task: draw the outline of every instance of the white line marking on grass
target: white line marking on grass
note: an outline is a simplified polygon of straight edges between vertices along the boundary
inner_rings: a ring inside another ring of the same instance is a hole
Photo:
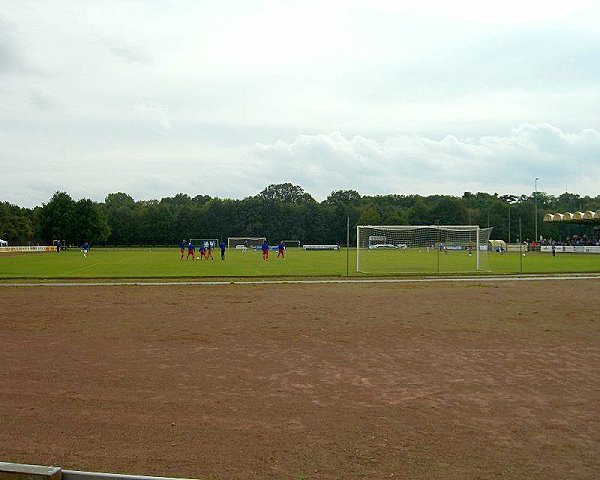
[[[170,282],[160,281],[144,281],[104,282],[73,282],[21,283],[0,283],[0,287],[93,287],[116,286],[215,286],[238,285],[269,285],[302,284],[310,285],[323,284],[397,284],[420,283],[499,282],[524,281],[552,281],[575,280],[600,280],[600,275],[581,275],[516,276],[457,277],[435,277],[388,279],[349,279],[273,280],[191,281],[174,281]]]
[[[96,263],[89,265],[84,266],[67,272],[60,274],[60,276],[66,276],[79,271],[96,266],[100,262],[96,262]]]

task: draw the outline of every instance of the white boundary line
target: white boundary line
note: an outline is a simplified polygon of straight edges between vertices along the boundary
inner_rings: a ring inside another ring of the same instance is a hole
[[[242,280],[220,281],[174,281],[170,282],[164,281],[157,282],[149,281],[97,282],[70,282],[0,283],[0,287],[94,287],[117,286],[215,286],[238,285],[270,285],[303,284],[311,285],[324,284],[396,284],[419,283],[445,283],[468,282],[500,282],[523,281],[553,281],[576,280],[600,280],[600,274],[581,275],[545,275],[511,276],[458,277],[434,277],[387,279],[340,279],[286,280]]]
[[[62,470],[62,476],[63,480],[189,480],[184,478],[162,477],[118,474],[94,472],[66,470]]]

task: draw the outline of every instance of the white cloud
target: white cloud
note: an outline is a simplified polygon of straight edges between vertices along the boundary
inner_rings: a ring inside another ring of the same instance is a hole
[[[128,63],[145,65],[151,63],[151,59],[149,55],[143,49],[139,47],[116,44],[109,43],[107,46],[112,53],[124,61]]]
[[[57,107],[56,106],[55,103],[51,100],[47,94],[37,89],[33,88],[30,91],[30,100],[33,105],[42,111],[50,111]]]
[[[567,133],[549,124],[524,124],[510,132],[508,136],[488,136],[477,139],[460,139],[449,135],[440,139],[433,139],[415,135],[390,137],[380,142],[359,136],[347,138],[337,132],[326,135],[303,135],[288,143],[279,141],[268,145],[258,143],[253,150],[253,155],[262,162],[286,172],[279,179],[295,182],[321,199],[335,189],[355,189],[364,194],[396,193],[401,194],[433,194],[440,193],[460,195],[465,191],[477,191],[515,193],[529,192],[534,177],[540,177],[542,189],[554,195],[562,192],[566,184],[576,187],[578,193],[596,195],[600,179],[600,132],[589,129],[576,133]]]
[[[24,53],[23,47],[18,40],[17,34],[18,32],[16,25],[5,17],[0,9],[0,75],[8,73],[27,73],[30,69]]]
[[[344,21],[348,11],[339,7],[335,3],[302,1],[304,2],[271,3],[269,7],[239,18],[231,20],[225,27],[217,30],[210,34],[202,51],[205,59],[210,63],[254,67],[269,67],[300,63],[311,63],[332,57],[341,51],[351,43],[351,36],[344,31]]]
[[[531,21],[550,21],[560,19],[586,10],[594,6],[594,0],[572,0],[568,2],[561,0],[505,0],[501,2],[493,2],[477,0],[423,0],[416,2],[401,0],[362,0],[365,5],[378,8],[389,14],[409,13],[447,18],[462,21],[475,21],[479,22],[513,24]]]
[[[143,124],[155,122],[159,124],[164,130],[170,130],[172,126],[167,109],[157,104],[150,105],[144,104],[137,104],[132,107],[130,118],[135,121]]]

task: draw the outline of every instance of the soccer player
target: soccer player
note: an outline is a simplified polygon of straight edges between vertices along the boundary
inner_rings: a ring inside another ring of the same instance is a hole
[[[201,262],[203,258],[206,259],[207,259],[206,254],[206,248],[204,243],[201,243],[199,247],[200,256],[198,257]]]
[[[86,240],[82,247],[83,249],[83,253],[84,257],[87,257],[88,249],[89,251],[89,244]]]
[[[56,246],[56,251],[59,255],[61,247],[61,242],[59,241],[61,240],[57,241]]]
[[[267,241],[265,240],[264,240],[261,247],[262,251],[263,260],[268,260],[269,252],[269,245]]]
[[[279,245],[278,243],[278,252],[277,257],[279,260],[280,256],[282,259],[285,259],[284,253],[285,249],[285,244],[283,241],[280,241]]]
[[[185,239],[183,239],[180,245],[181,260],[183,260],[184,256],[185,249],[186,245],[186,243]]]
[[[206,259],[208,260],[209,258],[214,261],[214,259],[212,253],[212,243],[210,240],[207,245],[206,254]]]
[[[224,241],[221,241],[219,245],[221,254],[221,260],[224,261],[225,259],[225,251],[226,245]]]
[[[467,248],[468,251],[468,255],[471,256],[472,256],[472,246],[470,243]]]
[[[188,251],[186,259],[186,261],[189,260],[189,257],[191,254],[192,258],[192,262],[195,258],[195,247],[192,242],[191,240],[190,240],[187,246]]]

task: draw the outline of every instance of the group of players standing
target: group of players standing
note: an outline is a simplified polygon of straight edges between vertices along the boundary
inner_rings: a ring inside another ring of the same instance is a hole
[[[268,260],[269,254],[269,248],[270,248],[268,243],[265,239],[261,246],[263,260]],[[278,253],[277,257],[278,259],[280,258],[285,260],[285,244],[282,240],[277,246]]]
[[[196,247],[191,240],[188,243],[184,238],[180,245],[181,260],[183,261],[186,250],[187,250],[186,262],[191,255],[192,261],[196,259],[199,260],[214,260],[212,253],[212,249],[213,245],[212,242],[202,242],[198,248],[200,256],[196,257]],[[263,260],[268,260],[269,254],[269,244],[265,239],[261,246]],[[282,240],[277,247],[278,253],[277,258],[285,259],[285,244]],[[219,246],[222,261],[226,260],[225,259],[226,245],[224,241],[220,241]]]
[[[196,247],[191,240],[188,243],[184,238],[180,245],[181,260],[183,260],[187,248],[186,262],[191,255],[192,261],[196,259],[195,255],[196,253]],[[196,258],[199,260],[214,260],[212,253],[212,242],[203,242],[198,246],[199,256]],[[221,260],[225,260],[225,250],[226,246],[224,242],[220,242],[219,246],[221,254]]]

